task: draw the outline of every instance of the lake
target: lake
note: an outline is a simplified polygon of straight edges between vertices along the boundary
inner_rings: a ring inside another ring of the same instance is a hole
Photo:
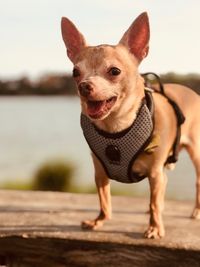
[[[72,162],[76,167],[75,178],[75,182],[85,186],[94,184],[92,163],[88,147],[82,135],[80,124],[80,107],[78,98],[62,96],[56,97],[42,97],[0,97],[0,121],[1,125],[0,130],[0,182],[31,179],[39,166],[48,160],[60,158]],[[180,155],[179,161],[174,171],[167,172],[169,179],[167,190],[167,198],[180,199],[194,199],[195,193],[195,174],[193,166],[187,154],[183,151]],[[147,179],[137,184],[124,185],[112,181],[113,186],[127,190],[134,195],[139,196],[147,195],[149,191]]]

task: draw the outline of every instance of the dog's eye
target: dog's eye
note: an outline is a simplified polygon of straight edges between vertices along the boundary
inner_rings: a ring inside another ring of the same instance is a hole
[[[112,67],[108,72],[110,75],[115,76],[119,75],[121,72],[121,70],[116,67]]]
[[[80,71],[76,68],[74,68],[72,74],[74,78],[75,78],[80,76]]]

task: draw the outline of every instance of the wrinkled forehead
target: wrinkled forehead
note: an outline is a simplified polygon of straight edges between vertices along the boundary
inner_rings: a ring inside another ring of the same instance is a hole
[[[76,61],[76,66],[83,68],[90,69],[94,70],[102,67],[107,68],[111,66],[117,66],[121,65],[124,60],[130,60],[130,54],[128,57],[128,52],[124,47],[118,46],[102,45],[98,45],[100,46],[91,46],[87,47],[77,56]]]

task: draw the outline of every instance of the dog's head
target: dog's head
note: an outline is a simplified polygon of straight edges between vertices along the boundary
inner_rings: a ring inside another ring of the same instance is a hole
[[[142,13],[132,24],[128,30],[127,30],[118,44],[114,46],[110,45],[88,46],[83,36],[72,22],[66,18],[62,18],[61,26],[63,39],[67,49],[67,54],[74,65],[73,76],[76,81],[81,102],[82,108],[82,112],[93,120],[103,120],[111,114],[118,111],[122,105],[126,105],[125,100],[131,95],[136,94],[136,85],[138,77],[138,65],[148,53],[149,33],[149,25],[147,13]]]

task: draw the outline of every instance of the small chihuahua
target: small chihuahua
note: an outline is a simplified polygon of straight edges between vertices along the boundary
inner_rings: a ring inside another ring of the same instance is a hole
[[[186,119],[181,126],[181,135],[178,149],[186,148],[195,166],[197,175],[195,207],[191,218],[200,219],[200,118],[200,97],[189,88],[176,84],[164,84],[164,88],[167,98],[158,92],[150,93],[154,107],[153,110],[147,105],[148,99],[143,77],[139,74],[138,67],[141,61],[148,55],[150,34],[148,17],[147,13],[141,13],[125,33],[117,45],[108,45],[88,46],[83,36],[69,19],[63,17],[61,23],[62,35],[67,51],[67,55],[74,65],[73,73],[77,86],[82,108],[81,121],[84,134],[92,151],[92,155],[95,171],[95,180],[100,202],[100,212],[96,219],[83,221],[81,226],[86,229],[97,229],[107,220],[111,218],[110,178],[120,180],[119,175],[124,176],[121,181],[130,182],[138,181],[148,176],[150,187],[150,218],[149,225],[145,233],[145,238],[162,238],[165,234],[162,216],[164,205],[164,197],[167,180],[164,170],[168,158],[172,152],[177,133],[177,116],[169,100],[173,100],[182,111]]]

